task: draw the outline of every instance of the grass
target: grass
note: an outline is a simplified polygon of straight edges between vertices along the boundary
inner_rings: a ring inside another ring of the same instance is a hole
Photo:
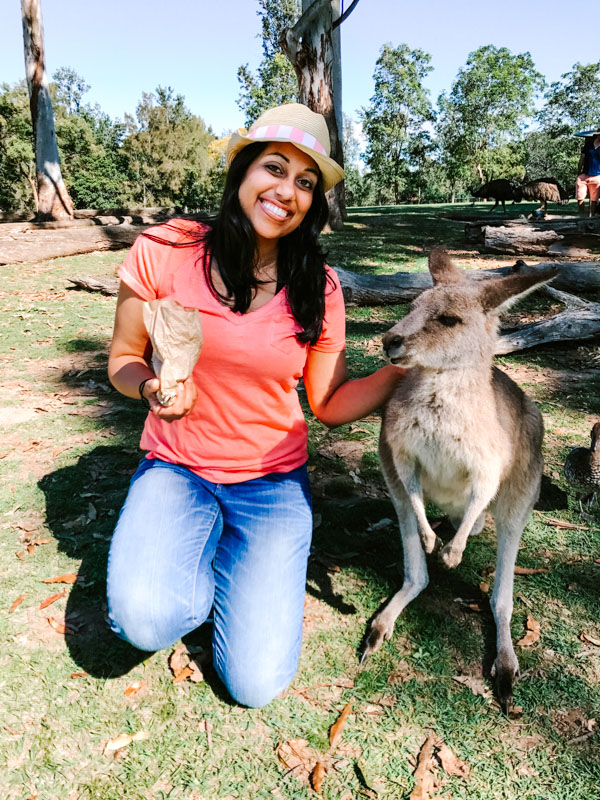
[[[314,555],[309,570],[304,647],[299,671],[291,689],[262,710],[246,710],[231,704],[208,667],[204,684],[173,684],[166,651],[144,657],[112,636],[104,624],[106,557],[112,529],[137,459],[143,409],[110,389],[105,370],[115,299],[68,288],[69,275],[112,275],[124,253],[95,254],[2,268],[0,362],[4,379],[0,420],[4,431],[0,455],[0,573],[2,580],[0,682],[3,712],[0,733],[0,798],[59,800],[282,798],[310,798],[315,792],[283,768],[274,751],[279,743],[301,738],[317,751],[327,750],[329,729],[348,700],[354,701],[338,761],[323,782],[323,798],[410,797],[415,759],[430,727],[472,768],[470,781],[440,773],[439,795],[450,798],[576,800],[598,795],[600,738],[593,721],[600,719],[600,648],[579,641],[581,630],[600,640],[599,556],[600,518],[584,523],[585,529],[565,530],[546,523],[544,516],[582,523],[575,497],[566,491],[561,465],[570,447],[587,442],[592,421],[600,415],[598,346],[554,347],[503,357],[499,362],[541,406],[546,425],[546,470],[541,511],[536,511],[524,534],[518,563],[548,569],[547,573],[516,577],[512,637],[521,638],[528,614],[541,623],[541,640],[529,649],[518,648],[523,675],[514,694],[523,714],[506,720],[493,703],[452,679],[462,674],[485,683],[494,648],[494,626],[480,582],[493,583],[494,537],[490,527],[470,542],[460,568],[449,573],[430,560],[431,586],[398,619],[394,638],[359,671],[356,654],[368,619],[399,585],[402,555],[393,512],[377,467],[377,416],[330,431],[310,418],[310,467],[315,499]],[[488,266],[492,259],[479,256],[463,243],[462,223],[447,218],[457,207],[408,206],[352,210],[345,232],[326,235],[330,264],[379,273],[426,269],[425,249],[439,240],[451,244],[459,264]],[[407,308],[399,306],[348,310],[348,354],[352,375],[363,375],[379,366],[378,338]],[[39,603],[64,587],[41,581],[65,573],[79,573],[79,582],[43,611]],[[105,742],[119,733],[147,732],[111,759],[102,755]],[[546,312],[548,306],[532,297],[520,309],[530,317]],[[47,618],[68,624],[65,636],[54,631]],[[136,695],[123,694],[136,681],[146,683]],[[20,594],[26,597],[11,614],[8,608]],[[480,605],[478,613],[456,598]],[[401,664],[405,679],[393,679]]]

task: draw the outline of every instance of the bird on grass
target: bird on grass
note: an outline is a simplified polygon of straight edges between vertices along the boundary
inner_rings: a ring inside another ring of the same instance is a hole
[[[565,460],[564,469],[565,478],[576,492],[586,495],[588,506],[595,502],[597,492],[600,490],[600,422],[596,422],[593,426],[591,432],[591,444],[590,448],[578,447],[572,449]],[[580,499],[580,508],[583,515],[583,507]]]

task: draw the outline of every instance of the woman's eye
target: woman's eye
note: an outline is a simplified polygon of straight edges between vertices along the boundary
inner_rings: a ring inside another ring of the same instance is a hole
[[[310,190],[311,192],[314,188],[313,182],[308,179],[299,179],[298,183],[301,187]]]
[[[445,315],[441,315],[436,319],[443,325],[447,327],[452,327],[457,324],[462,322],[461,318],[454,316]]]
[[[279,164],[273,163],[265,165],[268,170],[278,174],[282,173],[282,170]]]

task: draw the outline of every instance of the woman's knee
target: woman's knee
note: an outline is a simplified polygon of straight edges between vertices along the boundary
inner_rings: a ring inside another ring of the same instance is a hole
[[[172,611],[166,608],[162,609],[156,603],[156,598],[143,588],[130,585],[119,589],[108,590],[108,617],[111,630],[118,636],[140,650],[155,651],[168,647],[182,635],[181,627]]]
[[[292,681],[294,674],[286,675],[269,670],[264,670],[259,674],[252,672],[248,669],[241,673],[231,670],[220,671],[217,666],[217,671],[232,699],[241,705],[252,708],[262,708],[283,692]]]

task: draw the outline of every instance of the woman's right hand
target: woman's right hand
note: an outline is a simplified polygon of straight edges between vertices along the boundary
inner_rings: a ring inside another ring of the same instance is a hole
[[[173,403],[168,406],[163,406],[159,401],[157,397],[157,393],[160,388],[160,380],[156,377],[146,381],[142,389],[142,395],[149,403],[151,413],[163,420],[170,423],[188,415],[194,407],[197,397],[197,392],[195,384],[191,375],[182,383],[178,383],[177,390],[177,395]]]

